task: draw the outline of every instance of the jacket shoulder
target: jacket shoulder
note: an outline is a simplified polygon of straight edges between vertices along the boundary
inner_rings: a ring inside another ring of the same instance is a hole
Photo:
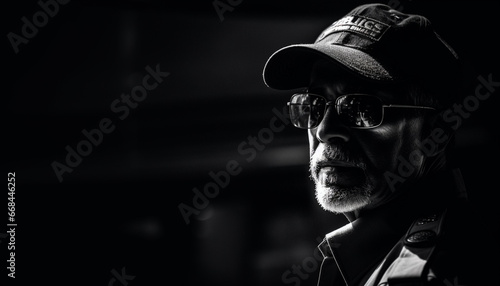
[[[496,285],[498,281],[496,272],[499,268],[499,264],[495,258],[498,257],[499,252],[498,241],[493,227],[485,224],[477,208],[468,202],[465,202],[448,208],[444,219],[442,232],[436,243],[434,251],[428,262],[428,275],[444,285]]]

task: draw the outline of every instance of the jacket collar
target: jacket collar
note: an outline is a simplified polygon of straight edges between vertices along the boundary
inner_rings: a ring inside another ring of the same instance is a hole
[[[391,249],[405,234],[408,228],[415,219],[443,205],[443,201],[437,199],[437,206],[420,205],[433,201],[433,197],[429,198],[420,193],[417,200],[412,196],[408,196],[394,200],[382,208],[367,212],[357,219],[334,231],[327,234],[325,238],[318,247],[325,258],[333,257],[338,271],[347,285],[356,285],[373,269],[377,266]],[[449,185],[451,178],[454,193],[456,198],[463,198],[465,189],[459,172],[453,171],[445,176],[449,186],[445,189],[450,190]],[[449,193],[444,190],[438,190],[443,193]],[[433,186],[439,185],[434,181]],[[326,268],[321,271],[330,271]],[[441,176],[440,181],[445,178]],[[333,269],[329,270],[338,272]]]
[[[321,243],[319,247],[324,256],[334,258],[339,271],[347,285],[353,285],[360,281],[366,274],[370,270],[376,267],[377,265],[404,234],[411,220],[408,220],[407,223],[399,224],[395,221],[400,221],[400,217],[394,216],[389,216],[387,212],[381,212],[374,215],[361,217],[332,232],[328,233],[325,238]]]

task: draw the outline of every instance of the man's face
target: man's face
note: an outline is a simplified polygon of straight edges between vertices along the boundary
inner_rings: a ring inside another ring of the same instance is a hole
[[[384,122],[378,127],[370,129],[356,129],[345,126],[338,119],[335,107],[329,105],[321,122],[317,127],[309,130],[310,156],[310,165],[311,177],[315,183],[317,200],[324,209],[337,213],[357,211],[363,208],[370,209],[385,203],[396,195],[386,177],[389,172],[396,176],[403,177],[397,170],[402,159],[410,162],[410,153],[415,150],[423,137],[423,127],[424,118],[417,115],[413,109],[385,108]],[[329,101],[334,101],[338,96],[353,93],[363,93],[377,96],[386,104],[413,104],[405,100],[406,96],[400,93],[364,81],[333,69],[329,64],[321,63],[314,66],[308,92],[321,95]],[[415,169],[410,175],[404,174],[405,182],[420,177],[424,159],[423,155],[414,156],[421,153],[413,152],[411,161]]]

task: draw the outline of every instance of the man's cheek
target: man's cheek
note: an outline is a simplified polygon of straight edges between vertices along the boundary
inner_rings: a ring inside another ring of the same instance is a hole
[[[315,129],[309,129],[308,132],[309,149],[310,153],[310,157],[312,157],[319,144],[319,142],[317,139],[315,135],[316,133]]]
[[[397,158],[402,146],[403,141],[401,136],[402,130],[396,126],[389,126],[385,125],[372,129],[358,130],[355,135],[370,164],[380,173],[397,168]]]

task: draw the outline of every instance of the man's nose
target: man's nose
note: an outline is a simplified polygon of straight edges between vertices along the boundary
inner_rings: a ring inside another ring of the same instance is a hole
[[[341,123],[339,119],[334,106],[332,104],[326,108],[324,116],[322,120],[316,129],[316,137],[320,142],[325,143],[340,139],[348,142],[351,136],[349,128]]]

